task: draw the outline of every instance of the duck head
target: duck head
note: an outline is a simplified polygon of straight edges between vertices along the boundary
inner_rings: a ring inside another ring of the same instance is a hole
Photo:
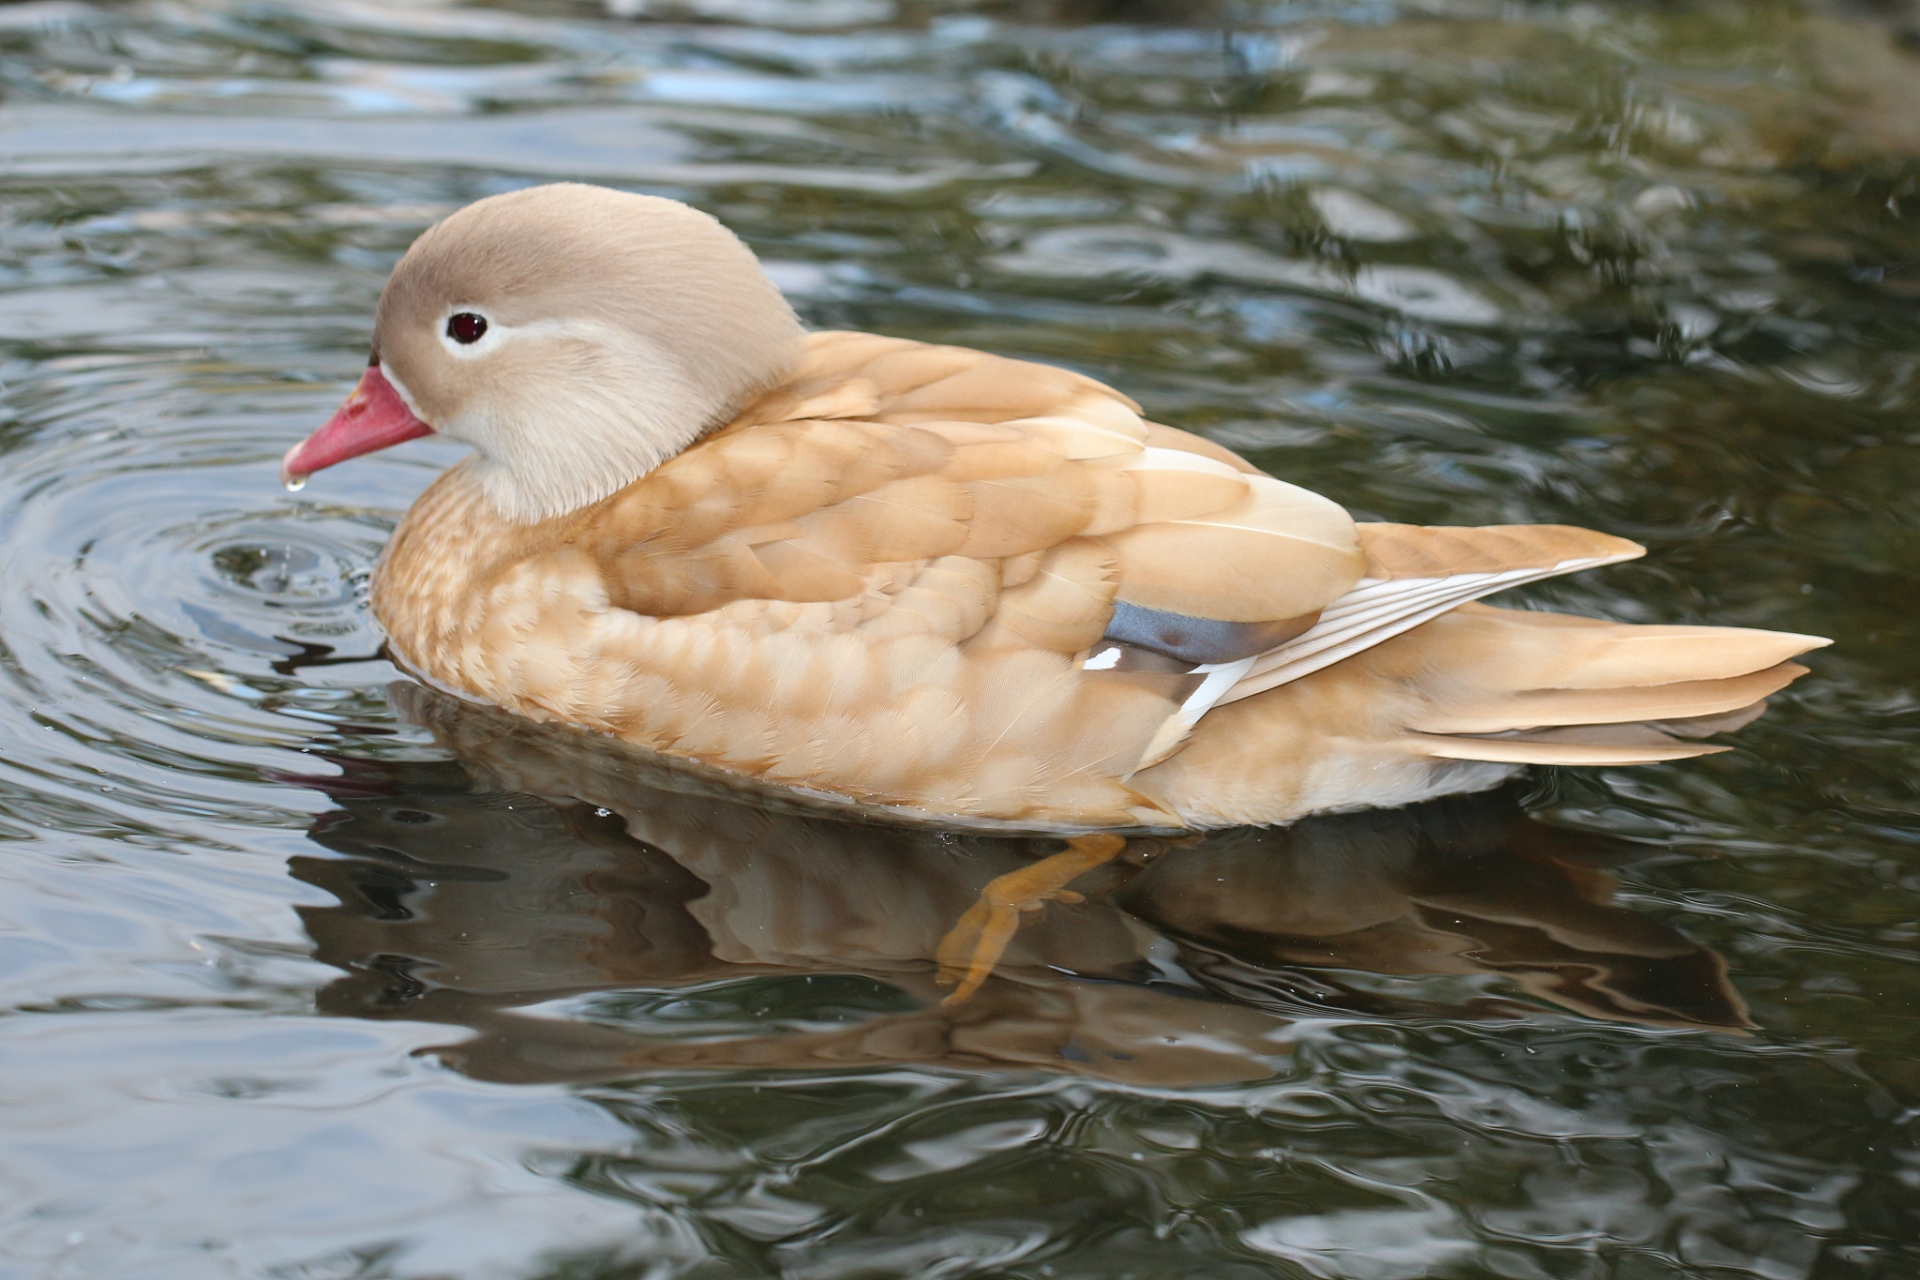
[[[713,217],[675,201],[567,182],[485,198],[456,212],[421,235],[394,269],[379,302],[370,363],[354,392],[330,421],[284,456],[282,478],[291,483],[333,463],[430,433],[469,443],[488,499],[507,518],[526,524],[570,511],[614,493],[683,449],[788,373],[798,354],[803,329],[748,247]]]

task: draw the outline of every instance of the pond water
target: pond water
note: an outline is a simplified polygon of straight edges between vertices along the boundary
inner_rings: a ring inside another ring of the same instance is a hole
[[[725,1277],[1858,1278],[1920,1275],[1920,709],[1914,694],[1920,531],[1920,57],[1896,13],[1731,3],[683,0],[460,5],[409,0],[42,0],[0,6],[0,967],[0,1277],[721,1278]],[[930,948],[985,880],[1052,845],[865,827],[761,808],[400,684],[361,602],[367,570],[401,510],[457,449],[423,441],[280,491],[276,459],[336,405],[364,360],[373,303],[391,262],[432,219],[477,196],[563,175],[690,199],[743,233],[812,323],[960,343],[1075,367],[1375,520],[1578,522],[1645,541],[1648,559],[1529,591],[1526,600],[1626,620],[1758,624],[1838,639],[1727,755],[1638,770],[1547,771],[1492,795],[1142,849],[1033,922],[976,1001],[940,1009]]]

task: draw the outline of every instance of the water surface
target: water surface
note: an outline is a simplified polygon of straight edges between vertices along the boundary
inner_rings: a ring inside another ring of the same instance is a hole
[[[0,1276],[149,1278],[1318,1277],[1322,1280],[1909,1277],[1920,1272],[1920,710],[1913,697],[1920,471],[1920,56],[1892,18],[1774,4],[1204,3],[726,0],[498,3],[38,0],[0,6],[0,699]],[[745,235],[812,325],[867,328],[1069,365],[1375,520],[1578,522],[1645,541],[1648,559],[1531,590],[1529,602],[1628,620],[1755,624],[1837,637],[1731,754],[1655,768],[1545,772],[1490,796],[1141,848],[1031,924],[975,1003],[942,1011],[930,948],[984,881],[1051,846],[854,825],[754,806],[399,684],[361,601],[367,570],[399,512],[458,449],[424,440],[280,492],[275,462],[352,384],[384,274],[421,228],[471,198],[562,176],[690,199]]]

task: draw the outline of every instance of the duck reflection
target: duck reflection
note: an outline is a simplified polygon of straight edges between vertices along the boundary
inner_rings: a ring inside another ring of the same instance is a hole
[[[395,701],[457,758],[454,762],[342,761],[343,777],[311,781],[339,805],[316,821],[310,837],[338,856],[294,858],[293,874],[334,894],[340,905],[300,909],[321,959],[347,974],[320,994],[323,1013],[444,1022],[474,1034],[438,1053],[468,1075],[507,1082],[618,1078],[658,1067],[842,1067],[903,1064],[1049,1069],[1141,1083],[1200,1084],[1270,1076],[1299,1017],[1327,1015],[1521,1017],[1536,1000],[1595,1017],[1662,1025],[1740,1028],[1749,1025],[1718,956],[1656,921],[1609,903],[1615,866],[1634,848],[1530,821],[1509,791],[1173,841],[1134,839],[1121,859],[1074,882],[1087,902],[1051,906],[1023,926],[987,985],[968,1003],[943,1008],[932,957],[941,938],[989,880],[1058,848],[1058,841],[950,834],[859,822],[744,797],[588,734],[524,721],[409,685],[394,686]],[[1387,995],[1365,975],[1502,975],[1509,983],[1466,982],[1453,1002]]]

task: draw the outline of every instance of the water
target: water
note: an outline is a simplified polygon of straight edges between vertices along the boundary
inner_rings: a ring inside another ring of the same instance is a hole
[[[46,0],[0,7],[0,876],[1,1277],[787,1277],[1852,1278],[1920,1275],[1920,842],[1914,603],[1920,328],[1920,68],[1891,13],[1762,5],[1271,4],[793,0],[501,4]],[[1020,935],[1006,975],[957,1012],[935,1006],[929,949],[983,881],[1049,846],[852,826],[741,805],[687,778],[618,770],[566,734],[525,734],[395,683],[360,599],[367,569],[401,509],[456,450],[422,441],[281,491],[276,462],[352,385],[385,270],[429,221],[475,196],[564,175],[692,199],[746,235],[814,325],[868,328],[1072,365],[1374,519],[1579,522],[1646,541],[1648,560],[1533,590],[1531,600],[1624,619],[1759,624],[1838,638],[1731,754],[1658,768],[1547,773],[1491,797],[1139,850]]]

